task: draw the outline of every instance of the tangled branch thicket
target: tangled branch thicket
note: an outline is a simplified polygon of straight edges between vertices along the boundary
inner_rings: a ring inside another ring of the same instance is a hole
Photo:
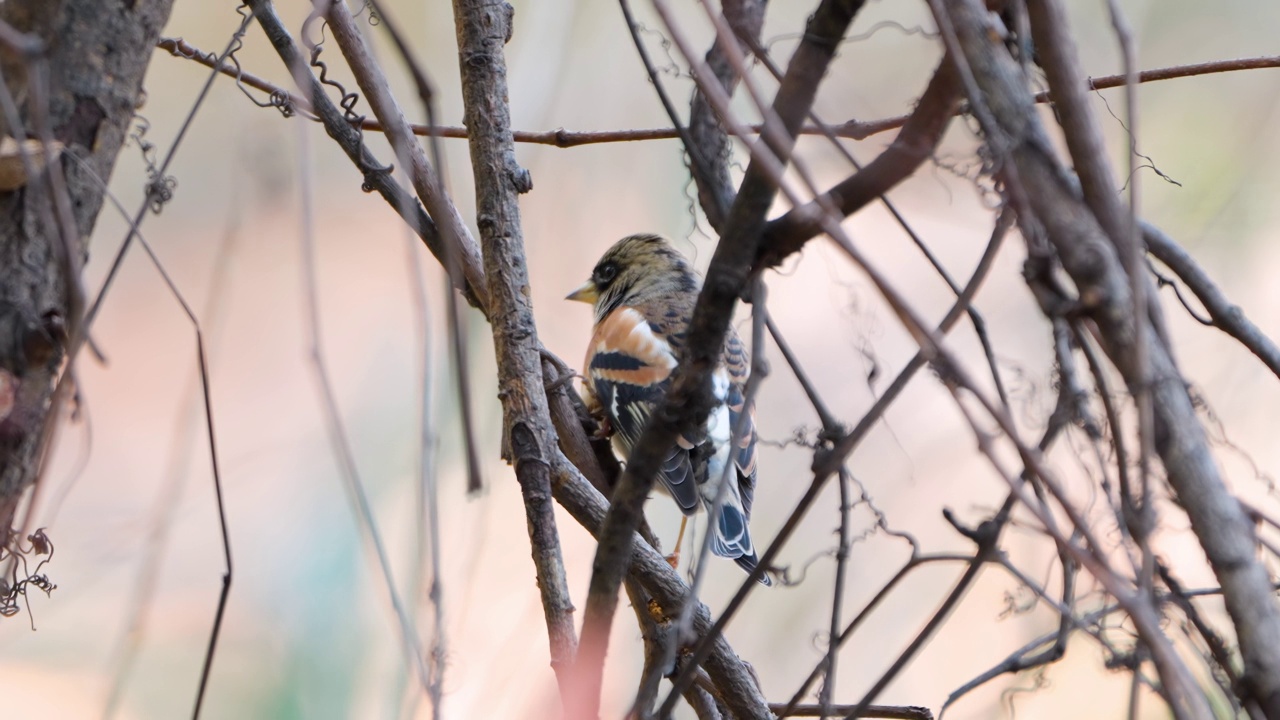
[[[1038,671],[1094,647],[1107,667],[1130,676],[1129,717],[1156,697],[1180,720],[1233,716],[1280,720],[1280,613],[1276,497],[1242,502],[1222,471],[1197,382],[1180,367],[1166,312],[1190,312],[1225,344],[1240,343],[1280,379],[1280,350],[1179,243],[1177,229],[1157,227],[1141,215],[1142,129],[1135,92],[1138,83],[1218,72],[1279,67],[1280,58],[1266,57],[1144,71],[1136,65],[1135,38],[1118,3],[1107,6],[1123,71],[1109,78],[1087,79],[1062,0],[928,0],[933,25],[920,39],[940,58],[908,115],[878,121],[826,122],[817,109],[841,79],[831,69],[865,11],[860,0],[819,0],[785,60],[763,33],[770,20],[764,0],[701,0],[692,11],[651,0],[655,27],[642,26],[628,0],[613,34],[632,43],[672,127],[588,133],[528,132],[512,128],[505,44],[522,30],[508,4],[453,0],[465,125],[445,128],[436,122],[437,83],[453,69],[422,66],[392,7],[316,0],[301,28],[290,28],[270,0],[250,0],[224,53],[206,53],[183,39],[158,37],[171,4],[144,0],[109,27],[82,31],[89,56],[119,32],[131,42],[117,68],[123,81],[98,90],[102,116],[86,120],[83,96],[96,81],[90,57],[70,57],[54,38],[90,11],[91,0],[38,3],[10,0],[0,7],[4,161],[17,178],[0,191],[0,256],[9,268],[0,286],[0,521],[14,529],[5,544],[4,616],[28,586],[52,590],[48,560],[27,573],[19,536],[47,545],[44,532],[23,533],[18,501],[43,475],[60,410],[72,395],[74,365],[121,260],[135,237],[164,273],[139,226],[173,196],[167,168],[199,103],[153,175],[149,190],[96,301],[87,305],[81,289],[83,254],[126,130],[151,47],[208,67],[205,91],[221,75],[231,76],[254,104],[322,128],[357,169],[364,191],[380,194],[442,268],[469,490],[480,488],[480,442],[469,408],[482,380],[468,373],[465,302],[491,327],[502,413],[501,452],[519,485],[560,706],[574,720],[611,713],[603,690],[618,655],[639,651],[643,668],[626,703],[634,717],[764,718],[793,716],[928,718],[1002,676]],[[573,367],[543,345],[531,302],[530,255],[544,250],[525,242],[519,197],[535,188],[517,159],[516,143],[576,144],[680,140],[701,220],[718,237],[687,337],[688,356],[623,468],[572,387]],[[665,451],[712,410],[711,375],[740,300],[749,302],[756,355],[750,387],[788,376],[820,425],[784,451],[809,454],[811,475],[729,601],[713,610],[686,583],[666,562],[643,513]],[[942,520],[969,545],[967,552],[932,547],[876,502],[853,455],[911,386],[925,386],[962,418],[1004,501],[978,517],[971,508],[946,508]],[[794,349],[765,292],[777,270],[813,261],[806,249],[821,242],[846,261],[914,345],[915,354],[855,417],[805,368],[815,360]],[[785,696],[730,645],[726,632],[768,571],[790,586],[806,583],[784,550],[824,504],[839,526],[821,562],[834,561],[829,603],[805,611],[823,617],[819,656]],[[323,351],[313,244],[306,245],[311,358],[332,446],[394,612],[407,675],[439,717],[447,705],[447,627],[441,607],[438,500],[430,489],[434,617],[429,652],[422,649],[412,603],[405,602],[363,481]],[[886,693],[955,616],[982,572],[1003,572],[1017,589],[1005,614],[1039,608],[1053,613],[1055,624],[1003,659],[968,658],[971,679],[930,709],[928,698],[885,706]],[[969,277],[956,278],[888,192],[938,161],[948,132],[972,135],[967,157],[946,164],[981,168],[970,178],[991,204],[989,239]],[[1051,402],[1040,411],[1023,406],[978,302],[1002,255],[1022,258],[1023,299],[1038,311],[1043,332],[1021,337],[1053,358]],[[875,670],[850,689],[840,665],[920,573],[955,567],[955,580],[904,647],[880,654]],[[847,220],[882,204],[951,293],[937,322],[927,297],[889,272]],[[848,598],[861,579],[851,550],[872,533],[910,551],[906,560],[851,613]],[[585,596],[577,597],[562,545],[555,504],[599,541]],[[442,165],[439,137],[466,137],[476,194],[474,223],[465,218]],[[270,41],[291,84],[271,82],[264,67],[250,73],[236,56],[251,23]],[[1125,88],[1117,118],[1132,136],[1119,166],[1107,155],[1100,87]],[[230,589],[233,536],[223,518],[227,570],[195,706],[200,714]],[[220,480],[201,323],[164,274],[195,328],[214,481]],[[1164,550],[1171,533],[1194,538],[1217,585],[1188,588],[1202,565]],[[695,89],[687,113],[673,93],[673,78],[652,60],[655,36]],[[855,160],[849,142],[893,129],[898,133],[869,163]],[[619,639],[615,618],[621,590],[635,615],[639,647]],[[1013,532],[1054,559],[1048,569],[1013,552]],[[396,97],[386,74],[406,68],[418,97]],[[396,55],[377,57],[369,37],[384,33]],[[962,352],[955,329],[971,328],[979,349]],[[335,78],[338,52],[359,92]],[[374,133],[384,136],[395,158],[378,157]],[[712,36],[709,47],[696,45],[694,27]],[[860,511],[872,517],[864,535],[853,516]],[[828,186],[832,164],[846,177]],[[309,193],[303,221],[311,243]]]

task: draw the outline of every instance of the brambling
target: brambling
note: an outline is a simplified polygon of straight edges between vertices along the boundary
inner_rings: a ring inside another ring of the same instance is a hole
[[[650,415],[659,407],[685,350],[686,333],[701,285],[701,279],[677,250],[656,235],[632,235],[617,242],[597,263],[589,280],[566,298],[594,304],[594,331],[584,361],[586,403],[612,426],[614,450],[625,459],[640,436]],[[713,508],[728,461],[735,428],[744,420],[718,517],[711,524],[711,550],[718,556],[731,558],[749,572],[759,564],[748,529],[756,480],[756,433],[752,408],[745,406],[744,389],[749,371],[748,352],[731,327],[711,383],[717,403],[703,426],[696,433],[679,438],[662,463],[659,475],[661,486],[671,495],[684,515],[671,562],[676,565],[688,517],[703,508]],[[759,579],[766,585],[772,585],[767,573]]]

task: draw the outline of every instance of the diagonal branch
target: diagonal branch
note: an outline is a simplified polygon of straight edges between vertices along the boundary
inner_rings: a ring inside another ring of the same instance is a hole
[[[452,277],[454,284],[472,304],[483,312],[487,311],[487,295],[478,247],[469,232],[457,236],[458,248],[450,250],[445,247],[448,236],[442,234],[433,217],[429,217],[417,200],[392,179],[390,169],[379,162],[364,142],[360,130],[348,123],[340,109],[332,102],[310,70],[302,52],[268,0],[249,0],[249,4],[265,34],[293,76],[305,84],[303,94],[312,100],[314,110],[328,133],[362,174],[364,185],[381,195],[423,240],[432,254],[444,264],[450,252],[457,252],[460,259],[461,273]]]
[[[692,175],[698,190],[700,204],[711,227],[718,231],[722,230],[735,194],[729,171],[732,152],[730,138],[716,115],[712,104],[702,90],[696,86],[691,103],[688,140],[696,147],[699,155],[707,161],[700,165],[691,164]],[[761,0],[726,0],[723,4],[724,15],[736,34],[758,44],[765,13],[765,3]],[[707,52],[705,62],[726,94],[731,96],[740,78],[723,45],[717,40]]]
[[[1257,326],[1245,316],[1243,310],[1229,299],[1200,266],[1176,241],[1151,224],[1142,223],[1143,238],[1150,253],[1168,267],[1180,278],[1203,305],[1208,313],[1213,325],[1237,340],[1256,356],[1275,374],[1280,378],[1280,347]]]
[[[952,63],[945,57],[930,81],[915,110],[909,117],[893,143],[872,162],[825,193],[825,201],[814,200],[766,223],[756,268],[775,267],[791,254],[799,251],[808,240],[820,234],[825,207],[836,207],[845,217],[853,214],[907,178],[932,155],[946,130],[960,102],[960,90]]]
[[[1028,212],[1042,225],[1064,268],[1078,287],[1083,306],[1098,328],[1106,352],[1134,391],[1141,369],[1137,362],[1145,350],[1155,421],[1155,445],[1170,482],[1223,589],[1225,604],[1235,626],[1244,662],[1247,689],[1271,717],[1280,717],[1280,607],[1272,591],[1267,572],[1253,552],[1255,532],[1239,503],[1224,486],[1182,375],[1166,345],[1151,322],[1140,335],[1134,322],[1129,280],[1107,232],[1086,204],[1045,140],[1019,67],[1002,46],[994,42],[984,26],[985,12],[975,0],[963,0],[948,9],[973,82],[969,95],[989,143],[995,149],[1008,185],[1020,194]],[[1183,716],[1209,711],[1194,698],[1171,698],[1175,712]]]
[[[687,353],[660,408],[653,416],[631,454],[615,493],[601,532],[586,603],[579,663],[585,691],[595,694],[586,700],[590,715],[595,713],[609,633],[633,535],[663,456],[682,430],[702,424],[712,407],[710,376],[718,361],[737,298],[743,290],[757,252],[763,221],[777,190],[773,175],[753,158],[729,214],[689,327]],[[769,147],[780,160],[789,157],[796,131],[808,113],[820,82],[844,34],[861,4],[860,0],[823,0],[806,26],[805,37],[792,59],[773,105],[787,132],[781,143]]]
[[[719,696],[738,720],[769,720],[772,716],[751,672],[722,637],[717,637],[702,665],[710,677]],[[635,533],[626,538],[627,553],[623,559],[629,573],[652,598],[664,618],[674,617],[675,612],[687,599],[687,586],[659,553]],[[553,458],[554,492],[556,499],[574,519],[598,539],[603,537],[607,514],[611,509],[606,499],[595,490],[565,457]],[[712,624],[709,610],[699,602],[693,615],[693,631],[701,636],[708,633]],[[579,658],[585,650],[585,640]]]
[[[517,195],[532,188],[528,173],[517,165],[512,141],[503,46],[511,35],[512,7],[504,3],[495,4],[481,0],[453,0],[465,113],[476,191],[477,224],[480,231],[486,277],[489,283],[489,309],[498,369],[498,394],[504,410],[503,456],[514,465],[524,501],[533,556],[551,647],[551,661],[565,706],[572,704],[570,675],[578,645],[552,501],[551,462],[558,451],[543,381],[540,348],[528,290],[529,282]]]

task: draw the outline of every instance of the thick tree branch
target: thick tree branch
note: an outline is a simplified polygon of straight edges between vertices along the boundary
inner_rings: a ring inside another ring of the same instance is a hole
[[[476,189],[477,223],[481,236],[486,279],[489,284],[489,312],[498,367],[498,394],[504,409],[503,455],[514,466],[525,504],[527,523],[551,648],[551,664],[556,673],[563,702],[570,707],[574,701],[571,674],[578,643],[552,502],[551,464],[558,451],[544,387],[540,349],[531,303],[517,194],[531,189],[528,173],[517,165],[511,136],[505,62],[503,47],[512,34],[512,6],[480,0],[453,0],[466,123]]]
[[[698,191],[700,205],[711,227],[717,231],[722,230],[735,194],[729,170],[733,150],[730,139],[704,92],[696,86],[690,108],[689,139],[696,148],[686,148],[692,154],[696,149],[704,164],[692,163],[690,168]],[[723,4],[724,15],[736,34],[758,44],[765,13],[765,3],[761,0],[727,0]],[[740,79],[721,42],[715,40],[706,55],[705,62],[726,94],[731,96]]]
[[[744,662],[737,656],[723,637],[718,637],[713,643],[706,661],[702,664],[713,683],[719,697],[739,720],[766,720],[771,718],[767,703]],[[673,618],[687,598],[687,586],[659,553],[633,532],[626,540],[627,553],[624,559],[628,573],[651,595],[664,618]],[[565,457],[561,456],[553,464],[555,498],[585,529],[598,539],[602,537],[609,507],[607,502]],[[699,603],[693,616],[693,629],[701,637],[709,632],[712,624],[710,614],[706,607]]]
[[[109,178],[130,124],[153,47],[170,14],[173,0],[140,0],[125,7],[109,7],[93,0],[10,0],[0,5],[0,22],[39,41],[48,54],[0,53],[0,72],[10,97],[25,102],[18,127],[0,113],[0,136],[40,139],[46,171],[28,179],[25,187],[0,192],[0,318],[0,389],[13,398],[0,415],[0,534],[11,528],[18,500],[37,475],[43,436],[61,408],[53,401],[60,367],[80,321],[79,270],[105,194],[101,179]],[[53,141],[62,144],[62,159],[54,160]],[[69,154],[80,162],[67,162]]]
[[[1150,373],[1157,450],[1171,484],[1223,588],[1225,604],[1234,623],[1245,666],[1244,679],[1249,691],[1270,717],[1280,718],[1280,611],[1266,571],[1254,554],[1254,530],[1240,504],[1225,488],[1181,374],[1163,340],[1150,325],[1139,335],[1133,318],[1129,281],[1108,235],[1055,158],[1039,124],[1020,69],[1004,47],[993,41],[984,24],[985,10],[974,0],[962,0],[949,10],[974,83],[970,97],[991,146],[1004,163],[1003,176],[1045,230],[1065,269],[1078,287],[1082,303],[1097,326],[1108,355],[1135,392],[1134,382],[1141,372],[1137,359],[1145,352]],[[1197,714],[1195,697],[1171,698],[1176,713]]]

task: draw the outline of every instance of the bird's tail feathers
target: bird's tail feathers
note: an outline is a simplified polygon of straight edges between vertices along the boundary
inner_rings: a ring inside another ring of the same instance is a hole
[[[747,518],[739,507],[726,503],[722,508],[712,533],[711,551],[716,555],[733,559],[739,566],[750,572],[756,568],[758,561],[747,527]],[[758,578],[762,584],[770,587],[773,583],[766,572]]]
[[[735,562],[746,571],[750,574],[757,566],[759,562],[755,552],[735,558]],[[759,582],[766,586],[774,585],[767,570],[759,576]]]

